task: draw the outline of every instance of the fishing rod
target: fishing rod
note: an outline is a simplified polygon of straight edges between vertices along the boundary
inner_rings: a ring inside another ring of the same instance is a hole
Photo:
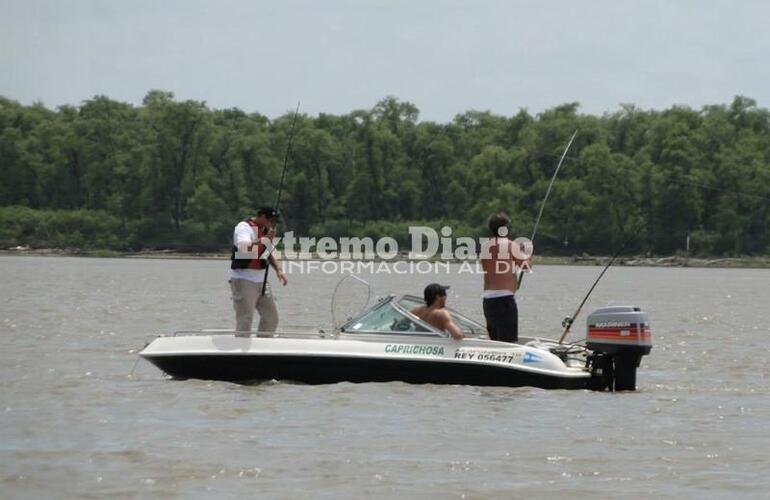
[[[551,179],[544,198],[541,204],[539,212],[534,225],[532,235],[530,239],[532,246],[534,246],[534,241],[541,218],[543,214],[545,205],[550,194],[553,185],[560,169],[573,142],[578,133],[578,129],[576,129],[565,148],[558,163],[554,173]],[[522,269],[518,276],[518,287],[520,288],[523,281],[524,274]]]
[[[274,205],[274,214],[278,215],[280,206],[281,196],[284,184],[287,167],[293,141],[300,103],[299,100],[295,111],[290,129],[289,139],[286,148],[281,176],[276,201]],[[274,248],[271,246],[269,250],[265,267],[265,274],[261,291],[261,296],[265,295],[270,265],[270,257]]]
[[[582,308],[601,279],[609,268],[620,255],[626,247],[633,237],[635,233],[631,232],[631,237],[627,238],[621,246],[611,258],[607,265],[603,269],[592,285],[587,293],[572,316],[564,319],[561,325],[565,328],[560,338],[558,343],[562,344],[570,330],[572,325],[582,309]]]
[[[535,237],[541,218],[543,214],[545,205],[549,196],[559,171],[570,148],[579,130],[576,129],[565,148],[557,165],[557,167],[551,179],[544,198],[541,204],[538,216],[536,220],[530,240],[534,242]]]

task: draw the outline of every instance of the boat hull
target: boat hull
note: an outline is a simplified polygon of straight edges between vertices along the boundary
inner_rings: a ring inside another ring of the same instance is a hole
[[[418,384],[445,384],[518,387],[527,386],[549,389],[584,389],[588,387],[589,377],[561,377],[557,375],[523,371],[508,367],[463,362],[395,359],[376,359],[334,356],[264,355],[222,354],[214,355],[191,354],[187,355],[144,356],[147,360],[172,377],[184,379],[189,378],[227,381],[244,383],[268,380],[292,381],[309,384],[328,384],[348,381],[354,383],[399,381]]]

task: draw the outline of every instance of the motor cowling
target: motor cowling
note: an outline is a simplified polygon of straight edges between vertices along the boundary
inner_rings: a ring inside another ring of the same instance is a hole
[[[600,390],[606,389],[619,391],[636,389],[636,372],[642,356],[650,353],[652,345],[649,316],[637,306],[612,306],[597,309],[588,316],[586,346],[594,352],[592,364],[593,385]]]

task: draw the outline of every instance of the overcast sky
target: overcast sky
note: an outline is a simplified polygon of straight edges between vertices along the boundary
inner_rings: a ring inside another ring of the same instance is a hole
[[[582,112],[596,114],[617,110],[620,103],[632,103],[644,108],[662,109],[674,104],[701,105],[727,103],[737,94],[753,97],[763,107],[770,105],[770,2],[705,0],[693,1],[553,1],[317,0],[231,1],[155,0],[0,0],[0,94],[28,105],[38,100],[50,107],[79,103],[98,94],[138,104],[149,89],[171,90],[179,99],[205,100],[213,108],[234,107],[275,117],[291,111],[300,100],[303,112],[343,114],[356,109],[369,109],[388,94],[418,105],[421,120],[450,121],[456,114],[473,109],[510,115],[525,107],[533,114],[565,102],[580,101]]]

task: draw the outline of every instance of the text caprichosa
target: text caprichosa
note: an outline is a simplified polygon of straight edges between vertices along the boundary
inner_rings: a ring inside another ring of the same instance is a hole
[[[385,352],[390,353],[416,354],[439,355],[444,355],[444,349],[442,346],[428,345],[418,345],[396,344],[388,344],[385,348]]]

